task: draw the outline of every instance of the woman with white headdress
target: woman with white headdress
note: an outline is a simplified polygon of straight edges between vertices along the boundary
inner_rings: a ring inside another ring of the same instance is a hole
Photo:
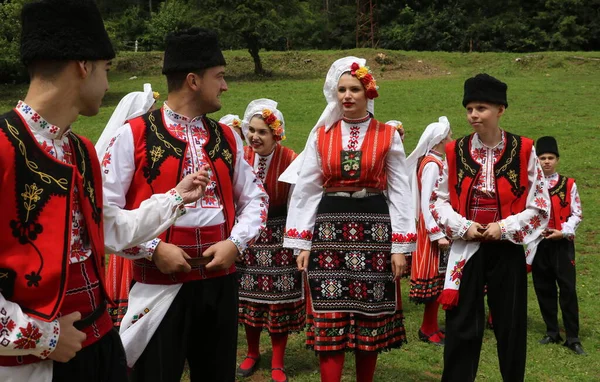
[[[394,127],[373,119],[373,101],[378,95],[376,83],[364,60],[356,57],[345,57],[334,62],[327,75],[323,91],[328,104],[308,139],[289,209],[284,246],[299,250],[297,261],[299,269],[307,272],[310,293],[307,308],[307,345],[319,354],[322,382],[340,381],[346,352],[354,352],[356,359],[356,375],[359,382],[372,381],[379,352],[401,346],[405,339],[399,280],[406,263],[406,258],[415,248],[416,235],[405,155],[401,140]]]
[[[240,116],[232,114],[228,114],[220,118],[219,123],[225,124],[226,125],[233,129],[241,138],[245,143],[245,138],[243,133],[242,130],[242,120],[238,117]]]
[[[438,226],[429,209],[429,199],[438,178],[443,175],[443,160],[446,144],[452,140],[452,134],[448,119],[443,116],[437,122],[429,124],[421,136],[416,148],[407,159],[408,168],[411,174],[411,182],[412,196],[417,224],[417,248],[412,257],[410,300],[425,306],[422,324],[418,333],[419,337],[422,341],[441,346],[444,342],[444,333],[439,329],[438,320],[439,304],[436,300],[443,289],[446,263],[442,257],[450,244],[445,234]]]
[[[265,228],[255,242],[244,251],[238,270],[240,279],[239,300],[239,322],[244,325],[248,346],[247,356],[238,369],[238,375],[245,377],[252,375],[257,367],[260,359],[259,342],[261,333],[264,329],[270,334],[272,346],[271,376],[274,382],[288,381],[284,369],[284,357],[288,334],[302,330],[305,322],[305,307],[301,274],[297,269],[291,248],[283,248],[283,236],[288,209],[287,204],[290,191],[290,184],[278,181],[279,176],[297,156],[294,151],[281,145],[281,141],[285,140],[285,123],[283,115],[277,108],[277,102],[269,99],[256,99],[247,106],[242,123],[242,129],[248,143],[244,149],[245,159],[254,169],[257,176],[263,183],[269,198],[268,220]]]

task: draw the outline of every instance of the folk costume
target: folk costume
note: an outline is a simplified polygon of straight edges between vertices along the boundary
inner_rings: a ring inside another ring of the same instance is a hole
[[[2,245],[0,252],[0,375],[1,381],[52,380],[126,381],[124,356],[118,335],[114,332],[106,309],[107,297],[103,282],[104,262],[101,175],[94,148],[90,141],[68,130],[61,135],[60,128],[49,123],[30,106],[20,101],[14,109],[0,117],[0,184],[3,194],[0,202],[3,213],[0,218]],[[24,4],[22,12],[21,59],[26,66],[41,60],[109,60],[115,55],[96,4],[90,1],[43,1]],[[56,348],[61,330],[57,317],[79,311],[83,317],[73,325],[87,335],[82,348],[68,363],[56,363],[46,360]],[[81,370],[81,365],[88,365],[95,370]]]
[[[298,155],[294,151],[279,144],[285,137],[285,123],[283,115],[277,108],[277,102],[267,99],[259,99],[250,102],[244,115],[243,131],[247,134],[250,121],[255,117],[262,118],[274,134],[275,144],[274,150],[268,156],[260,156],[250,145],[244,148],[245,159],[253,168],[258,177],[262,181],[269,196],[269,209],[266,229],[261,232],[257,240],[245,250],[242,262],[238,264],[240,282],[239,303],[239,323],[244,325],[247,337],[249,361],[242,363],[237,374],[245,376],[253,371],[260,356],[259,341],[261,331],[266,330],[270,335],[273,348],[272,370],[283,369],[285,349],[289,333],[302,331],[305,323],[305,311],[303,282],[291,249],[283,247],[283,238],[287,213],[287,206],[291,186],[276,179]],[[244,363],[252,366],[245,367]]]
[[[542,171],[530,139],[501,131],[501,141],[494,147],[484,146],[476,132],[446,145],[447,164],[430,201],[431,212],[444,233],[453,240],[450,251],[444,288],[439,300],[446,310],[446,324],[443,381],[474,381],[477,371],[485,321],[484,310],[484,285],[487,284],[488,304],[493,315],[500,370],[504,381],[523,381],[525,369],[527,309],[527,283],[525,262],[531,263],[531,257],[526,257],[522,246],[539,239],[547,224],[550,202]],[[463,105],[476,101],[508,106],[506,99],[507,85],[488,75],[481,74],[466,80]],[[497,221],[501,230],[501,240],[496,242],[465,241],[463,237],[474,221],[484,226]]]
[[[366,72],[365,60],[353,56],[335,61],[328,72],[324,87],[324,92],[328,105],[308,138],[295,188],[290,203],[284,242],[284,247],[311,251],[307,273],[310,293],[307,303],[307,346],[319,353],[321,361],[321,380],[326,381],[339,380],[345,352],[351,351],[356,353],[358,380],[369,380],[374,373],[378,352],[399,347],[406,341],[399,283],[393,281],[391,270],[391,253],[409,253],[414,250],[416,237],[405,158],[402,142],[394,127],[382,123],[372,118],[373,104],[372,87],[366,86],[368,115],[358,121],[345,118],[336,94],[339,78],[349,72],[358,77]],[[387,190],[387,199],[382,192]]]
[[[548,228],[562,231],[564,238],[557,240],[544,239],[536,247],[532,245],[528,249],[536,254],[532,266],[533,283],[542,316],[546,325],[546,335],[554,342],[562,341],[559,330],[557,300],[559,301],[566,333],[566,346],[580,345],[579,334],[579,325],[578,302],[576,290],[575,251],[574,240],[576,231],[583,217],[582,213],[581,202],[576,184],[574,179],[566,177],[555,172],[545,178],[551,200],[551,209]],[[547,153],[551,153],[559,157],[558,146],[554,137],[541,137],[536,143],[536,151],[538,156]],[[559,289],[557,294],[557,284]]]
[[[113,159],[104,165],[106,199],[108,203],[124,209],[132,209],[152,194],[164,192],[179,182],[181,178],[208,165],[210,181],[203,198],[185,206],[185,212],[174,225],[149,242],[124,250],[118,254],[134,260],[133,275],[135,283],[129,293],[129,305],[119,330],[127,355],[127,364],[133,368],[131,379],[142,381],[180,381],[186,359],[191,370],[192,380],[233,381],[235,377],[238,313],[238,285],[235,265],[223,270],[207,271],[203,265],[193,265],[190,273],[162,274],[150,257],[161,241],[179,246],[192,258],[198,258],[211,245],[224,240],[231,240],[241,253],[265,225],[267,217],[268,198],[261,183],[245,160],[241,141],[232,129],[205,116],[184,116],[171,109],[166,101],[162,108],[131,120],[119,130],[106,151]],[[225,64],[215,32],[195,28],[167,36],[163,74],[195,71]]]
[[[443,333],[439,332],[438,319],[439,306],[437,299],[443,288],[446,263],[445,254],[438,247],[437,240],[445,238],[445,234],[437,224],[429,209],[429,199],[438,178],[442,175],[443,165],[443,157],[441,153],[435,151],[434,148],[444,140],[450,132],[450,125],[447,117],[440,117],[438,122],[429,124],[421,136],[415,149],[407,159],[407,163],[411,176],[411,183],[412,197],[417,225],[417,248],[411,259],[412,264],[411,268],[410,289],[409,297],[412,302],[425,305],[423,320],[418,336],[424,341],[443,345]]]

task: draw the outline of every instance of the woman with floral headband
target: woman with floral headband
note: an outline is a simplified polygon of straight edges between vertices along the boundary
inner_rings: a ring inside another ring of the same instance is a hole
[[[405,154],[400,136],[394,127],[373,119],[373,99],[378,96],[376,84],[363,59],[348,56],[333,63],[325,79],[324,92],[328,104],[308,139],[289,208],[284,246],[298,250],[298,268],[307,272],[310,294],[307,318],[307,345],[319,354],[322,382],[340,381],[346,352],[355,352],[357,382],[372,381],[379,352],[401,346],[405,339],[399,280],[406,263],[405,257],[415,249],[416,231],[413,216]]]
[[[245,143],[245,138],[242,131],[242,122],[238,115],[230,114],[228,114],[220,118],[219,122],[228,126],[234,130],[241,138]]]
[[[284,355],[289,333],[302,331],[305,319],[305,309],[301,274],[297,269],[293,256],[293,250],[282,247],[290,184],[277,181],[279,176],[297,156],[293,150],[282,146],[280,142],[285,139],[285,125],[283,115],[277,108],[277,102],[267,99],[258,99],[250,102],[245,112],[242,128],[248,144],[244,149],[246,159],[263,183],[270,200],[267,225],[255,242],[247,248],[238,267],[240,280],[239,299],[239,322],[245,326],[248,349],[247,356],[238,369],[238,375],[245,377],[252,375],[256,369],[260,360],[259,341],[262,330],[266,330],[271,336],[272,350],[271,372],[272,380],[276,382],[288,381],[284,369]]]

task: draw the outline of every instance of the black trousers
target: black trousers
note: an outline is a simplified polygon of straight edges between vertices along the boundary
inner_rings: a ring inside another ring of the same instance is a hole
[[[500,371],[504,381],[519,382],[524,380],[526,356],[527,306],[527,282],[524,249],[520,246],[502,240],[502,242],[482,243],[478,251],[469,259],[464,268],[459,291],[459,305],[446,311],[446,326],[444,356],[444,367],[442,381],[459,382],[475,381],[477,372],[485,324],[484,287],[487,283],[487,292],[488,304],[493,317]]]
[[[134,366],[129,380],[143,382],[180,382],[186,359],[190,369],[190,381],[195,382],[231,382],[235,381],[238,319],[238,286],[236,274],[184,283],[146,348]]]
[[[74,381],[97,382],[127,382],[127,367],[124,349],[119,335],[117,331],[114,329],[93,344],[79,351],[73,359],[66,363],[53,362],[53,382],[70,382]]]
[[[573,241],[562,239],[557,241],[544,239],[539,245],[532,266],[533,283],[542,316],[546,325],[546,333],[553,337],[559,336],[558,315],[558,305],[559,301],[566,333],[567,341],[571,343],[579,342],[579,325],[578,302],[576,291],[575,250]],[[560,292],[557,292],[557,284]]]

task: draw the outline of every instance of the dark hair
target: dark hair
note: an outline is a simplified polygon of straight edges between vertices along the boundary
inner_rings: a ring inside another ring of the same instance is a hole
[[[70,62],[66,60],[36,60],[28,65],[27,68],[29,75],[30,79],[35,76],[39,77],[43,79],[52,79],[59,75],[67,66]]]
[[[180,90],[183,86],[189,73],[193,73],[201,77],[205,74],[206,69],[201,70],[186,72],[177,72],[169,73],[165,74],[167,81],[167,89],[168,93]]]

